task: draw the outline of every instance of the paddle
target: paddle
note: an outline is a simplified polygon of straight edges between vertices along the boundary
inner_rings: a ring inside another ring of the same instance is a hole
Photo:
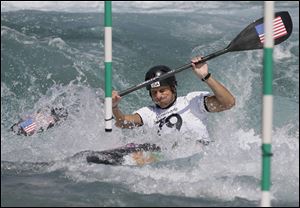
[[[263,22],[264,18],[260,18],[246,27],[227,47],[221,50],[206,56],[202,58],[203,59],[197,63],[205,62],[211,59],[226,53],[229,52],[249,50],[260,49],[264,47],[262,42],[260,40],[258,34],[261,29],[263,30]],[[277,33],[274,32],[274,44],[276,45],[286,40],[291,35],[292,31],[292,21],[290,16],[288,12],[284,11],[285,12],[279,12],[275,13],[275,20],[278,16],[279,25],[280,23],[280,17],[282,22],[281,25],[283,32],[282,32],[276,36]],[[176,69],[170,71],[162,75],[151,79],[129,88],[123,91],[119,92],[119,94],[121,97],[126,95],[134,91],[144,87],[158,81],[163,80],[175,74],[191,67],[192,67],[192,63],[188,63]],[[285,27],[285,32],[283,31]]]

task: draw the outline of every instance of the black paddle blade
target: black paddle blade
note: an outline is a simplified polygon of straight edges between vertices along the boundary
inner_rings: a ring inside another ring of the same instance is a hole
[[[263,34],[264,32],[264,18],[261,18],[252,23],[243,30],[227,47],[228,51],[241,51],[245,50],[262,49],[264,46],[260,39],[259,34]],[[279,12],[275,13],[276,25],[281,28],[276,30],[278,31],[273,34],[274,38],[274,43],[275,45],[279,44],[287,39],[288,39],[292,32],[293,27],[291,18],[288,12],[284,11],[283,12]]]

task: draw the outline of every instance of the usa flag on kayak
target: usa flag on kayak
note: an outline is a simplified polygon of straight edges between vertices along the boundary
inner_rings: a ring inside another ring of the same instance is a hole
[[[276,39],[285,35],[288,34],[284,24],[280,16],[277,16],[273,21],[273,39]],[[260,25],[255,26],[256,31],[260,39],[260,42],[263,43],[264,43],[264,24],[260,24]]]
[[[32,120],[34,119],[29,118],[31,119],[28,119],[20,124],[20,125],[27,134],[29,134],[34,132],[36,128],[36,123]]]

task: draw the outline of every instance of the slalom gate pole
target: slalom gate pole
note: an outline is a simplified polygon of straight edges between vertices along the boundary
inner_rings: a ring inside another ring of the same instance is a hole
[[[104,4],[105,4],[104,9],[105,7],[104,18],[104,26],[105,57],[105,131],[107,132],[111,132],[112,130],[112,118],[113,120],[112,113],[112,6],[111,1],[105,1]]]
[[[274,28],[276,27],[275,22],[273,27],[274,13],[274,1],[265,1],[264,4],[264,40],[263,38],[264,44],[263,67],[263,93],[262,116],[262,173],[261,188],[262,194],[261,207],[270,207],[271,205],[270,195],[271,177],[271,155],[272,157],[271,148],[272,127],[273,111],[273,104],[272,85],[273,73],[272,75],[273,67],[273,45],[274,47],[273,33],[275,33]]]

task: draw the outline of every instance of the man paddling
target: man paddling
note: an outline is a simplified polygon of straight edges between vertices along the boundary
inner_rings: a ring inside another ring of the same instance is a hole
[[[163,80],[152,83],[147,89],[155,105],[144,107],[136,111],[132,114],[124,115],[117,105],[122,101],[117,91],[113,91],[112,95],[113,109],[113,113],[116,121],[115,126],[122,128],[131,128],[138,126],[146,125],[152,128],[156,127],[159,133],[168,132],[174,129],[183,133],[190,133],[194,132],[200,137],[196,140],[206,144],[210,141],[207,128],[207,114],[210,112],[219,112],[227,110],[231,108],[235,105],[235,99],[231,93],[209,73],[207,63],[201,63],[197,64],[201,59],[201,57],[196,57],[191,60],[193,70],[198,78],[207,84],[213,92],[213,94],[205,91],[190,92],[185,96],[181,97],[177,97],[176,84],[177,86],[176,79],[174,75]],[[144,80],[148,80],[161,75],[170,71],[170,70],[167,66],[160,65],[151,68],[147,73]]]

